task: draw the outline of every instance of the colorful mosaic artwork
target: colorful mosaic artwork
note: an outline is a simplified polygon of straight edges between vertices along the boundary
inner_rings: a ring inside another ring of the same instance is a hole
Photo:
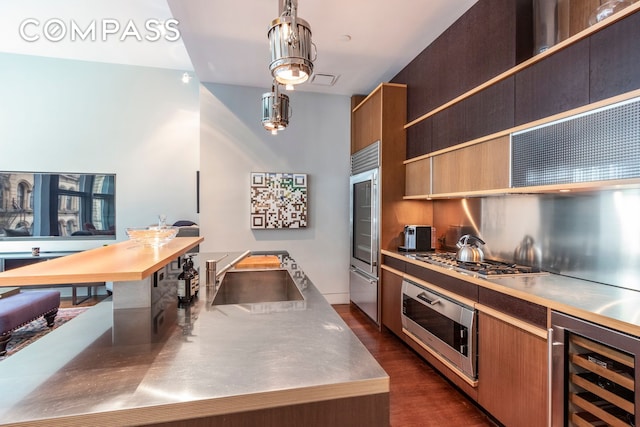
[[[307,226],[307,175],[298,173],[287,173],[251,172],[251,229],[299,228]]]

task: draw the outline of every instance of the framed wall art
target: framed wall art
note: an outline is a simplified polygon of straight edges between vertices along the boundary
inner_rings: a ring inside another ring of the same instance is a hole
[[[308,181],[307,174],[297,173],[251,172],[251,205],[250,220],[252,229],[265,229],[302,228],[307,226],[307,185]]]

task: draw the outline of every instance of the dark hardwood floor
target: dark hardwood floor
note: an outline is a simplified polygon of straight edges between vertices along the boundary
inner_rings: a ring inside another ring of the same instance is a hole
[[[464,395],[439,374],[426,362],[392,333],[386,330],[381,331],[358,309],[350,304],[332,306],[338,313],[388,374],[390,378],[390,423],[392,427],[431,426],[492,427],[496,425]]]

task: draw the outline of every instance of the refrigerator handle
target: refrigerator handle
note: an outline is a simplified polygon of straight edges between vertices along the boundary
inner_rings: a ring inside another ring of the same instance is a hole
[[[379,262],[379,255],[380,213],[380,209],[379,205],[380,201],[379,197],[378,180],[377,172],[372,179],[372,195],[371,195],[373,215],[374,220],[372,224],[371,237],[372,235],[371,248],[372,253],[371,256],[371,264],[373,271],[377,277],[378,275],[377,269]]]
[[[377,280],[363,273],[359,270],[356,268],[352,266],[351,268],[350,266],[350,271],[355,274],[368,281],[369,281],[370,284],[375,284]]]

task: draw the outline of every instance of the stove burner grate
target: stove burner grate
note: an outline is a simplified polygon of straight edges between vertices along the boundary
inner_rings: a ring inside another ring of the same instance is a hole
[[[535,267],[521,265],[492,260],[485,260],[481,262],[461,262],[456,260],[454,253],[431,253],[421,254],[419,253],[414,255],[415,259],[436,265],[453,268],[457,271],[474,273],[485,278],[496,277],[508,275],[518,276],[527,275],[536,275],[545,274],[539,268]]]

